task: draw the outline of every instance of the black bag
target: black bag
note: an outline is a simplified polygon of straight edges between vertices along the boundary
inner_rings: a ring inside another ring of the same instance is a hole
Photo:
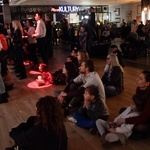
[[[58,74],[53,80],[53,84],[58,85],[65,85],[66,83],[66,75],[62,73]]]

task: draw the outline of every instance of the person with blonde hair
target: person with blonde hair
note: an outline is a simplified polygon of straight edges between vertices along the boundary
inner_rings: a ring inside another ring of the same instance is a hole
[[[120,65],[117,57],[115,54],[112,53],[108,55],[106,59],[106,65],[104,69],[104,73],[102,77],[102,81],[104,85],[105,89],[106,96],[113,96],[118,94],[122,92],[124,88],[123,83],[123,73],[124,73],[123,69]]]
[[[17,77],[21,77],[19,79],[21,80],[27,78],[25,67],[23,63],[23,39],[22,41],[23,30],[21,24],[19,20],[13,20],[12,22],[12,26],[14,29],[13,40],[12,42],[14,46],[15,60],[15,64],[16,72],[20,74],[17,75]]]

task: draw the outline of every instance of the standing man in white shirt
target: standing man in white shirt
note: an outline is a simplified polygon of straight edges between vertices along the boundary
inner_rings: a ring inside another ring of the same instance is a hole
[[[37,21],[37,25],[36,27],[35,34],[32,35],[32,37],[36,37],[37,41],[37,44],[38,50],[41,56],[43,63],[47,64],[48,66],[48,52],[46,46],[46,36],[45,38],[46,34],[46,27],[44,21],[42,19],[42,14],[41,12],[37,12],[35,16],[35,20]]]

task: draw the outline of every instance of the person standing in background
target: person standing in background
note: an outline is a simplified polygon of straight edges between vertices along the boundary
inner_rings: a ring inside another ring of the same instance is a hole
[[[94,8],[91,6],[89,10],[90,13],[88,23],[88,27],[87,34],[88,32],[86,43],[87,41],[87,45],[86,48],[90,57],[92,57],[94,55],[92,51],[92,41],[93,43],[92,38],[93,37],[95,36],[95,15]]]
[[[37,44],[38,50],[41,56],[43,63],[48,64],[48,53],[46,45],[46,27],[44,21],[42,19],[42,14],[41,12],[37,12],[35,16],[35,20],[37,21],[37,24],[35,32],[32,36],[32,37],[36,37],[37,41]]]
[[[33,25],[33,21],[31,19],[27,20],[26,25],[27,23],[28,31],[24,30],[24,31],[27,35],[28,41],[28,48],[30,60],[34,63],[33,64],[31,67],[32,69],[37,70],[38,68],[38,63],[39,65],[38,60],[38,59],[36,55],[37,46],[37,42],[36,38],[31,37],[33,33],[34,34],[35,33],[35,29]]]
[[[49,57],[53,56],[53,52],[52,39],[52,27],[51,22],[52,22],[49,17],[50,16],[46,15],[45,23],[46,29],[46,46],[48,54],[48,58],[51,58]]]
[[[91,6],[89,10],[90,13],[88,23],[91,28],[91,29],[95,29],[95,15],[94,8]]]
[[[23,42],[22,38],[23,32],[22,26],[19,20],[13,20],[12,22],[12,26],[14,29],[13,40],[12,44],[13,42],[14,47],[15,59],[15,63],[16,73],[20,73],[16,76],[19,77],[20,80],[27,78],[25,67],[23,63],[23,58],[24,54],[23,47]]]

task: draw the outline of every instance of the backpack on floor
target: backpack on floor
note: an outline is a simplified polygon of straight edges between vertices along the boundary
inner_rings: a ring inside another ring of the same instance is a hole
[[[0,34],[0,38],[1,46],[1,50],[7,50],[8,49],[8,45],[7,40],[3,34]]]

